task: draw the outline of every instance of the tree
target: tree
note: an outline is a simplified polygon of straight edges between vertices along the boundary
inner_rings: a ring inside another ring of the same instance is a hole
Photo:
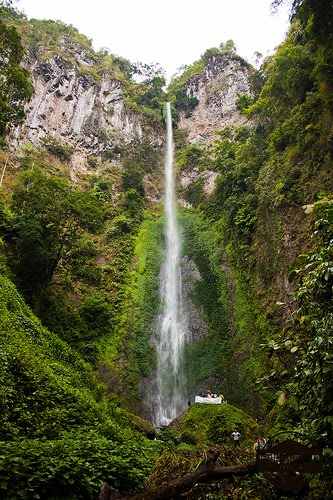
[[[291,3],[291,17],[298,19],[301,26],[300,33],[307,36],[317,48],[318,58],[314,73],[319,83],[319,87],[322,91],[331,113],[333,113],[333,100],[332,96],[333,86],[333,73],[332,69],[333,65],[333,5],[331,0],[293,0]],[[274,0],[271,4],[276,9],[287,0]]]
[[[131,79],[135,73],[135,69],[132,63],[127,59],[120,57],[116,55],[113,55],[113,65],[119,68],[124,74],[128,79]]]
[[[333,457],[333,391],[332,387],[333,367],[333,240],[333,205],[332,200],[317,203],[314,207],[322,216],[315,224],[315,230],[314,237],[318,242],[313,252],[302,256],[304,260],[302,264],[294,273],[301,280],[295,295],[297,306],[292,318],[292,325],[294,332],[294,349],[298,356],[290,386],[290,391],[298,401],[300,413],[300,424],[307,434],[314,437],[323,446],[327,447],[326,452]]]
[[[297,278],[299,282],[294,295],[296,306],[288,326],[278,339],[270,340],[266,346],[268,355],[272,360],[272,371],[270,375],[265,375],[258,383],[268,383],[279,397],[284,415],[284,421],[293,424],[293,429],[302,432],[309,440],[315,440],[329,458],[333,456],[333,392],[332,388],[333,366],[333,250],[333,201],[327,199],[306,207],[308,211],[313,210],[319,218],[315,224],[313,251],[299,256],[299,264],[291,274],[291,279]]]
[[[220,45],[220,49],[222,54],[236,54],[236,48],[235,44],[233,40],[230,39],[226,41],[228,42],[223,43],[223,41]]]
[[[163,484],[156,489],[149,489],[149,487],[144,491],[140,493],[124,497],[119,495],[119,491],[109,487],[108,483],[103,483],[100,492],[99,500],[110,500],[113,498],[118,498],[121,500],[158,500],[162,498],[166,500],[177,498],[183,493],[191,491],[194,485],[198,483],[208,483],[234,477],[242,477],[255,474],[256,470],[256,466],[255,461],[248,462],[244,464],[227,466],[218,466],[214,464],[218,457],[218,452],[209,450],[207,456],[207,463],[203,466],[176,479],[170,480],[167,484]]]
[[[94,231],[102,221],[101,202],[92,194],[72,189],[64,178],[47,177],[39,170],[23,173],[20,184],[15,188],[13,196],[15,215],[12,226],[13,259],[12,266],[16,272],[19,285],[31,304],[36,304],[50,283],[55,272],[61,260],[65,261],[71,250],[85,230]]]
[[[133,73],[141,77],[145,83],[148,83],[155,80],[159,78],[164,82],[163,85],[165,85],[165,80],[164,78],[165,72],[158,63],[153,63],[149,64],[138,62],[133,65]]]
[[[28,78],[29,72],[20,66],[24,51],[19,34],[14,26],[7,26],[4,22],[0,20],[0,135],[4,136],[10,127],[18,124],[24,118],[24,104],[30,98],[33,93],[33,87]],[[7,10],[6,3],[0,4],[0,14],[2,14]]]

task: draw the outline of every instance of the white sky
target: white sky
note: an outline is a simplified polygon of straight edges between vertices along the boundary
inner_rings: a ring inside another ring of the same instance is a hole
[[[112,53],[128,59],[133,62],[158,63],[165,69],[168,78],[176,73],[177,69],[184,64],[188,65],[199,59],[206,49],[217,46],[231,38],[235,43],[238,54],[254,64],[254,51],[262,53],[264,57],[273,52],[275,47],[284,39],[288,26],[288,10],[286,6],[280,7],[277,14],[271,14],[271,0],[170,0],[163,2],[156,0],[17,0],[16,7],[30,18],[61,20],[76,27],[80,32],[91,39],[96,50],[105,47]]]

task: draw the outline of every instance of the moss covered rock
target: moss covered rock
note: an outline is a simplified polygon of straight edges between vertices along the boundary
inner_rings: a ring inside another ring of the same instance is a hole
[[[156,436],[156,432],[154,427],[152,423],[148,420],[142,418],[136,415],[130,415],[130,420],[133,427],[137,430],[144,434],[150,439],[154,439]]]
[[[225,445],[232,444],[231,433],[237,429],[241,435],[241,445],[248,446],[256,440],[259,430],[259,425],[252,417],[242,410],[229,404],[213,405],[197,403],[193,404],[168,426],[176,429],[180,433],[182,441],[191,444],[196,444],[200,446],[221,445]]]

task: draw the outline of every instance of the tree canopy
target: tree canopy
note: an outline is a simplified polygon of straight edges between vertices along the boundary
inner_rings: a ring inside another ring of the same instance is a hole
[[[24,104],[30,98],[33,93],[33,87],[29,79],[29,74],[27,70],[20,65],[24,52],[20,36],[14,26],[7,25],[0,19],[0,135],[4,135],[10,127],[18,124],[24,118]],[[3,3],[0,7],[0,15],[6,8]]]
[[[68,182],[62,178],[45,176],[39,169],[22,173],[21,181],[17,186],[13,194],[13,209],[15,213],[12,223],[13,254],[14,264],[20,285],[31,303],[35,303],[49,284],[58,265],[61,260],[66,260],[70,250],[75,244],[84,230],[93,231],[102,223],[102,215],[101,203],[95,195],[71,188]]]

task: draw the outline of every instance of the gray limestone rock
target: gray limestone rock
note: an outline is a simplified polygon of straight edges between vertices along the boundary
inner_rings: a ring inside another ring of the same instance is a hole
[[[216,130],[220,130],[230,125],[234,125],[239,126],[244,124],[248,121],[239,111],[236,105],[239,94],[251,94],[249,82],[249,67],[236,57],[216,54],[210,57],[207,62],[204,69],[199,73],[193,76],[186,82],[185,87],[186,94],[190,97],[196,97],[199,102],[189,117],[185,117],[185,113],[180,113],[180,118],[179,127],[186,129],[189,133],[189,140],[192,142],[211,142],[214,138],[214,134]]]

